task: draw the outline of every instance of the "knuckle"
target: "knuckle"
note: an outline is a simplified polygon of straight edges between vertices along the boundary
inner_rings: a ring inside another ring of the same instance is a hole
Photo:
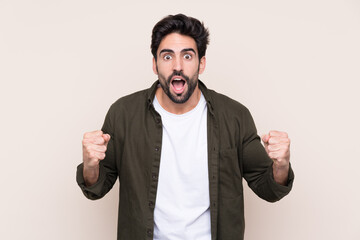
[[[90,158],[93,159],[97,159],[97,156],[95,152],[90,152],[89,155]]]
[[[84,133],[83,135],[83,139],[86,139],[88,137],[89,133]]]
[[[91,146],[87,145],[86,147],[85,145],[85,150],[89,153],[90,153],[92,149]]]
[[[97,149],[100,153],[106,152],[105,151],[104,146],[100,145],[102,146],[98,146]]]
[[[99,159],[101,159],[101,160],[105,159],[106,155],[105,153],[101,153],[100,155],[99,153]]]

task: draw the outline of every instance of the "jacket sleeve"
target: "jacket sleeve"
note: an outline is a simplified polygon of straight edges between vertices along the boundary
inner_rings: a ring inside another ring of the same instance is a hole
[[[86,197],[92,200],[99,199],[106,195],[106,193],[110,191],[117,179],[118,175],[118,170],[116,162],[116,154],[115,149],[116,137],[113,124],[113,116],[112,109],[111,107],[106,116],[102,129],[103,133],[108,133],[111,137],[109,142],[107,146],[106,157],[100,161],[99,166],[99,176],[98,181],[94,184],[88,187],[86,186],[83,175],[83,163],[77,166],[76,180],[79,186]]]
[[[290,164],[288,179],[286,187],[275,182],[272,167],[273,161],[268,156],[260,140],[252,117],[249,111],[246,109],[243,120],[242,129],[243,134],[242,153],[242,157],[241,162],[243,171],[243,175],[249,186],[259,197],[267,201],[272,202],[278,201],[290,192],[294,179],[294,174]]]

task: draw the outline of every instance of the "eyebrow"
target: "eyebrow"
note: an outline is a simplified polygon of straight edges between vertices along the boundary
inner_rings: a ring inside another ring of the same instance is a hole
[[[194,49],[192,48],[184,48],[186,49],[182,49],[181,52],[185,52],[192,51],[196,56],[196,53]],[[159,54],[160,55],[165,52],[172,53],[174,53],[174,51],[170,49],[162,49]]]
[[[196,55],[196,53],[194,49],[192,48],[186,48],[180,51],[182,52],[186,52],[191,51]]]

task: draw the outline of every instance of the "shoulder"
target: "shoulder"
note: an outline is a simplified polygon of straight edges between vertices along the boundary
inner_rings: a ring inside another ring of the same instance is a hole
[[[241,103],[223,94],[217,92],[213,90],[208,90],[208,94],[213,114],[214,115],[223,134],[223,136],[232,136],[236,139],[245,139],[245,136],[249,136],[256,132],[256,127],[250,112],[248,108]]]
[[[127,112],[125,113],[130,113],[134,111],[139,111],[140,108],[143,108],[147,106],[147,101],[149,90],[150,89],[145,89],[122,97],[116,100],[110,107],[109,112],[112,112],[113,114]]]
[[[239,116],[249,115],[249,112],[248,108],[241,103],[223,94],[222,94],[208,88],[207,92],[209,96],[209,99],[214,110],[216,112],[220,114],[232,115]]]

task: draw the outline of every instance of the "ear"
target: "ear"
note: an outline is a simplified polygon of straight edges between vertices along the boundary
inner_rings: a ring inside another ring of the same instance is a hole
[[[153,70],[154,74],[158,75],[157,69],[156,62],[155,58],[153,56]]]
[[[199,74],[202,74],[204,72],[206,65],[206,57],[204,56],[200,59],[199,68]]]

